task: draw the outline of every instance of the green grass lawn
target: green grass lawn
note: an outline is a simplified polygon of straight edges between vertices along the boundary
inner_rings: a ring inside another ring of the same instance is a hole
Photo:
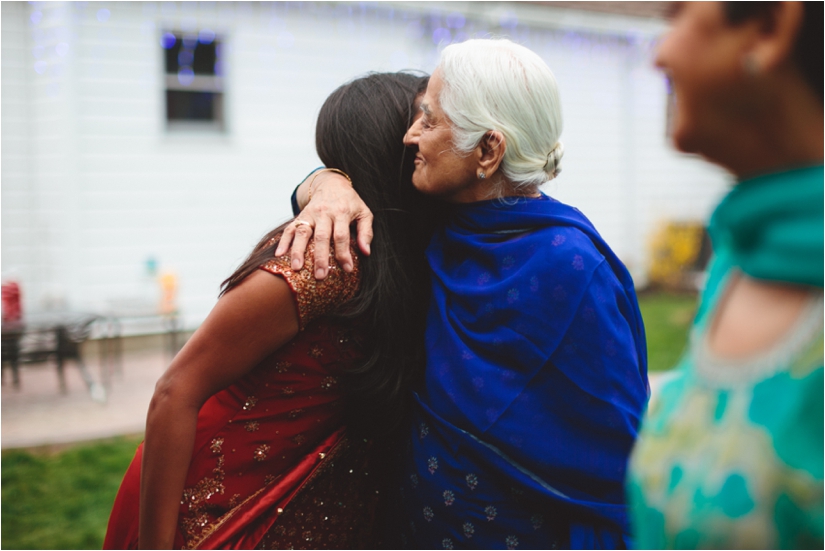
[[[24,451],[7,451],[2,453],[2,549],[101,549],[109,514],[119,485],[141,439],[137,437],[124,437],[105,441],[78,445],[57,453],[42,450]]]
[[[640,307],[644,321],[648,348],[648,367],[651,372],[668,370],[675,366],[684,351],[687,342],[688,332],[696,312],[697,298],[694,294],[676,294],[657,292],[655,293],[642,293],[639,297]]]
[[[40,450],[3,452],[2,460],[2,549],[99,549],[102,545],[109,514],[120,482],[140,440],[137,436],[106,441],[80,444],[57,453]],[[696,296],[660,293],[642,293],[640,304],[647,332],[650,371],[661,371],[674,367],[686,345],[687,333],[695,311]]]

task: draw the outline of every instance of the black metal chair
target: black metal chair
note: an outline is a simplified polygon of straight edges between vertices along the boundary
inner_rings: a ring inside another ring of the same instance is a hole
[[[80,347],[90,336],[93,324],[102,318],[95,314],[67,313],[37,315],[21,323],[3,325],[3,367],[9,364],[12,370],[14,388],[20,388],[19,364],[46,362],[52,359],[56,361],[60,391],[65,394],[68,390],[66,384],[64,367],[67,360],[73,360],[76,364],[92,398],[97,401],[106,402],[106,389],[102,384],[95,381],[83,360]]]

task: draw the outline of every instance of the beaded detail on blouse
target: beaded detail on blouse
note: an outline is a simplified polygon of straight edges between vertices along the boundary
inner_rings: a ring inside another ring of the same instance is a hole
[[[334,250],[330,250],[329,272],[326,279],[319,281],[314,278],[314,244],[310,242],[305,253],[306,260],[303,267],[296,272],[291,267],[289,254],[274,258],[260,267],[265,270],[277,275],[282,275],[293,290],[297,306],[301,331],[313,320],[322,315],[327,314],[354,297],[359,285],[360,277],[358,254],[353,254],[353,272],[347,273],[338,265],[334,257]]]
[[[179,525],[185,548],[197,548],[232,519],[237,508],[244,507],[279,484],[321,442],[342,427],[343,392],[339,375],[361,355],[355,328],[321,318],[345,305],[357,292],[360,277],[356,254],[353,273],[345,273],[330,256],[330,274],[324,282],[316,282],[313,275],[314,246],[309,245],[303,270],[291,270],[288,257],[274,258],[260,268],[284,278],[295,295],[301,331],[295,338],[264,360],[242,379],[210,398],[201,410],[198,423],[200,445],[196,447],[181,502]],[[285,533],[291,541],[314,545],[321,542],[306,537],[306,531],[325,536],[324,543],[334,547],[345,543],[359,529],[355,517],[323,529],[310,517],[300,515],[278,520],[264,545],[277,546]],[[364,455],[350,453],[338,458],[335,468],[350,468],[350,459],[364,468]],[[317,470],[313,485],[334,486],[336,481],[324,481],[322,474],[331,470],[324,466],[329,459],[320,454],[321,467]],[[355,502],[364,499],[362,486],[352,486],[350,493]],[[221,420],[212,423],[217,411]],[[297,528],[302,528],[293,541]]]

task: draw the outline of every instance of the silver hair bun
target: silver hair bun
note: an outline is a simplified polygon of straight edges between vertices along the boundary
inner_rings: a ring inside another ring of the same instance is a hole
[[[564,148],[562,142],[558,141],[548,155],[546,163],[544,167],[544,172],[552,179],[559,175],[561,171],[561,162],[564,152]]]

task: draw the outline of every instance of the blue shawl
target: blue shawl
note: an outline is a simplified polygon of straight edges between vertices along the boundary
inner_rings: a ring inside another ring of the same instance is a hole
[[[414,486],[408,490],[408,511],[415,521],[423,507],[431,512],[414,532],[412,546],[466,545],[473,547],[506,547],[505,532],[521,539],[520,547],[549,547],[552,541],[529,538],[539,529],[520,524],[520,518],[541,518],[541,513],[567,519],[549,538],[572,547],[611,547],[628,545],[623,488],[626,463],[648,395],[644,331],[631,276],[581,212],[543,195],[538,198],[498,200],[456,205],[446,226],[436,233],[427,251],[433,279],[433,296],[426,328],[427,364],[424,388],[416,396],[416,424],[412,445]],[[505,503],[503,493],[518,492],[520,505],[506,505],[509,515],[499,511],[497,522],[482,522],[485,503]],[[441,514],[433,502],[442,492],[452,500]],[[470,488],[470,474],[482,481]],[[485,497],[480,498],[484,480],[488,480]],[[520,507],[539,513],[526,516]],[[491,487],[501,487],[501,497]]]

